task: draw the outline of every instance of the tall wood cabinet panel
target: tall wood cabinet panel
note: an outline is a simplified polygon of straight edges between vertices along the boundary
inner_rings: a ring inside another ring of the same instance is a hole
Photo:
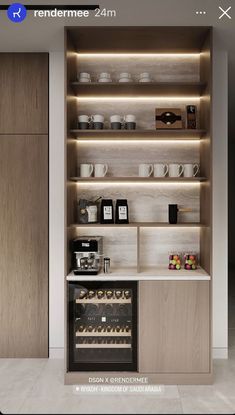
[[[48,54],[44,53],[0,53],[0,134],[48,134]]]
[[[210,334],[209,311],[210,302],[209,297],[209,281],[140,281],[139,287],[139,372],[144,373],[208,373],[210,370]]]
[[[0,323],[1,332],[0,341],[0,357],[48,357],[48,135],[30,135],[26,136],[2,135],[0,139],[0,186],[1,190],[0,207],[0,243],[1,249],[0,272],[1,280]]]

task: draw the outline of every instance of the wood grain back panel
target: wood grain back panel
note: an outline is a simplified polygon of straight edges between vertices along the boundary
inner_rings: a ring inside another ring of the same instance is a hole
[[[1,249],[0,272],[1,287],[0,318],[1,335],[0,340],[0,356],[5,358],[48,357],[48,139],[48,135],[32,136],[1,135],[0,140],[0,186],[1,190],[0,209],[0,243]]]
[[[0,53],[0,134],[48,134],[48,54],[44,53]]]

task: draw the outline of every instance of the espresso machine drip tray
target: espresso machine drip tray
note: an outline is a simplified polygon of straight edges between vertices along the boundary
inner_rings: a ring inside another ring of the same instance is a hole
[[[99,270],[95,269],[75,269],[73,271],[75,276],[76,275],[97,275],[99,272]]]

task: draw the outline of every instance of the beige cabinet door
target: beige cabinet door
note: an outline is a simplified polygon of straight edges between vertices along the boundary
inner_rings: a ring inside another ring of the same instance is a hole
[[[0,134],[48,134],[48,54],[44,53],[0,53]]]
[[[1,191],[0,206],[0,326],[1,333],[0,338],[0,358],[48,357],[48,136],[23,136],[1,135],[0,140],[0,187]]]
[[[144,373],[208,373],[210,370],[210,306],[209,281],[141,281],[139,285],[139,372]]]

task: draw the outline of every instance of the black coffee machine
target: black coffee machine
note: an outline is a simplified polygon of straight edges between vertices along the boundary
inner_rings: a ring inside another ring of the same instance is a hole
[[[81,237],[82,236],[75,239],[70,242],[70,248],[72,255],[72,270],[75,275],[97,275],[101,268],[103,253],[103,240],[102,236]]]

